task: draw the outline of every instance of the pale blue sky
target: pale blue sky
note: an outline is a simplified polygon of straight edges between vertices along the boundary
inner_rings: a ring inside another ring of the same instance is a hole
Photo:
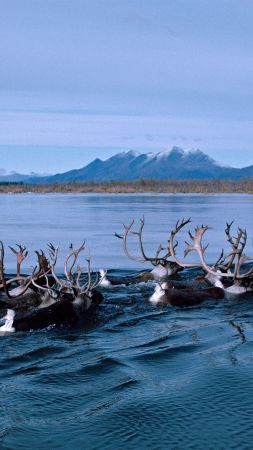
[[[0,0],[0,167],[6,170],[46,172],[62,171],[83,166],[96,157],[106,158],[117,152],[130,149],[145,151],[160,151],[176,145],[186,149],[199,148],[224,163],[239,166],[253,164],[253,30],[253,0],[20,0]]]

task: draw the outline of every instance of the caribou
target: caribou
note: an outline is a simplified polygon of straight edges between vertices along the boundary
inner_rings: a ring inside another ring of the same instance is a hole
[[[178,243],[177,238],[180,231],[191,223],[191,218],[178,220],[169,235],[167,247],[159,246],[154,257],[147,256],[143,242],[143,230],[145,221],[143,216],[140,220],[140,226],[137,231],[133,231],[134,220],[128,225],[124,225],[124,234],[114,233],[122,242],[124,252],[127,257],[139,263],[151,263],[155,268],[151,271],[145,271],[130,277],[122,277],[121,279],[104,277],[104,287],[110,287],[115,284],[126,284],[150,281],[155,281],[155,289],[150,301],[154,304],[170,304],[174,306],[188,306],[199,304],[208,299],[222,300],[225,296],[244,293],[253,290],[253,267],[242,272],[242,267],[252,259],[243,254],[247,241],[247,234],[246,229],[238,228],[236,238],[232,237],[231,230],[233,222],[226,224],[225,232],[227,240],[231,248],[227,255],[223,249],[217,261],[210,265],[206,262],[205,253],[208,245],[203,246],[203,237],[210,227],[201,225],[195,228],[195,232],[187,231],[191,242],[186,244],[183,262],[176,253]],[[204,276],[199,276],[187,282],[173,278],[182,270],[191,268],[200,269],[204,272]],[[128,248],[128,239],[130,235],[137,236],[140,252],[140,256],[133,255]],[[199,258],[199,262],[189,263],[185,259],[190,252],[195,252]]]
[[[2,332],[7,329],[19,331],[25,331],[43,328],[53,324],[72,323],[86,316],[88,312],[93,312],[103,299],[103,296],[97,289],[102,281],[98,274],[94,277],[91,270],[91,256],[86,257],[87,271],[79,265],[78,259],[85,250],[84,242],[76,250],[71,244],[70,251],[64,260],[64,273],[62,277],[58,276],[56,268],[59,248],[51,243],[48,245],[49,257],[48,259],[43,251],[36,251],[38,263],[34,268],[31,275],[21,275],[21,265],[28,253],[25,248],[19,245],[17,249],[11,248],[17,259],[17,272],[15,276],[10,278],[6,277],[4,266],[5,249],[2,241],[0,241],[0,286],[6,297],[0,300],[0,317],[6,321],[1,330]]]
[[[171,252],[168,248],[166,249],[160,244],[157,249],[154,256],[148,256],[145,250],[143,242],[143,232],[145,224],[145,220],[143,216],[140,220],[140,225],[137,230],[133,230],[134,220],[128,225],[123,225],[124,229],[124,234],[115,233],[115,236],[122,241],[122,244],[125,255],[130,259],[141,264],[146,263],[150,263],[154,268],[150,271],[147,270],[132,276],[118,278],[108,277],[104,270],[99,271],[103,279],[102,283],[104,287],[110,287],[116,285],[123,284],[128,285],[142,282],[155,281],[164,281],[168,279],[168,277],[172,276],[183,270],[182,266],[178,264],[174,261],[170,260]],[[137,241],[140,253],[140,256],[133,255],[128,248],[128,241],[130,235],[137,237]],[[177,246],[176,242],[175,246]]]
[[[194,231],[188,230],[189,240],[185,243],[183,259],[178,256],[177,251],[179,233],[191,224],[191,219],[183,219],[178,221],[170,232],[166,246],[159,245],[154,256],[148,256],[143,244],[143,232],[145,221],[142,216],[138,230],[133,230],[134,220],[128,225],[124,225],[124,234],[114,234],[121,240],[124,252],[127,257],[139,263],[150,263],[153,267],[152,271],[147,270],[132,276],[119,278],[108,277],[106,271],[102,270],[94,274],[91,269],[91,257],[86,255],[85,241],[77,249],[71,244],[63,265],[63,275],[60,276],[57,266],[59,247],[49,242],[46,255],[42,250],[36,252],[37,263],[29,276],[22,273],[22,264],[28,254],[26,247],[19,245],[10,248],[11,252],[17,257],[16,272],[14,276],[6,276],[4,263],[5,259],[5,251],[4,244],[0,240],[0,290],[2,294],[0,298],[0,321],[4,322],[0,328],[0,332],[27,331],[46,327],[50,325],[72,324],[94,312],[103,299],[103,294],[99,291],[100,287],[108,288],[120,284],[128,285],[148,281],[155,285],[154,291],[148,300],[155,305],[165,304],[177,307],[185,307],[198,305],[207,300],[214,301],[219,301],[232,295],[238,295],[253,291],[253,267],[247,264],[253,257],[247,256],[245,252],[248,237],[245,229],[239,227],[234,238],[232,232],[233,222],[226,224],[225,231],[226,240],[230,250],[226,253],[223,248],[218,259],[211,264],[207,262],[206,253],[207,246],[203,242],[210,227],[205,225],[197,226]],[[179,276],[181,271],[187,269],[201,269],[203,276],[198,276],[186,281]],[[129,251],[129,239],[130,235],[137,237],[140,256],[136,256]],[[187,258],[192,253],[197,254],[197,262],[189,262]],[[85,262],[85,268],[79,261]]]
[[[247,233],[246,229],[238,228],[236,237],[232,237],[231,233],[231,229],[233,222],[226,224],[225,232],[231,249],[226,255],[223,248],[217,261],[211,265],[206,262],[205,252],[208,245],[203,246],[203,237],[210,228],[209,226],[196,226],[194,234],[189,230],[188,233],[190,239],[190,243],[186,242],[184,254],[185,258],[190,252],[195,252],[199,258],[199,263],[185,263],[179,260],[175,254],[172,255],[174,259],[182,268],[191,267],[201,267],[205,273],[205,279],[208,283],[223,289],[226,293],[237,294],[242,294],[253,290],[253,267],[246,267],[246,263],[253,260],[253,258],[246,255],[244,252],[247,242]],[[186,221],[182,221],[177,223],[171,234],[170,247],[173,253],[173,241],[174,237],[184,226],[190,222],[190,218]]]
[[[245,255],[244,252],[247,241],[247,234],[246,229],[238,228],[236,237],[232,237],[231,230],[233,222],[226,224],[225,233],[231,249],[226,255],[223,248],[220,255],[216,262],[211,265],[206,262],[205,253],[208,246],[203,244],[203,237],[210,227],[202,225],[195,228],[195,232],[188,231],[190,243],[186,242],[186,246],[184,252],[184,258],[193,251],[199,256],[199,262],[195,263],[191,263],[185,262],[179,259],[175,252],[175,236],[187,225],[191,222],[191,218],[186,220],[182,219],[176,223],[170,234],[168,241],[168,246],[171,256],[175,262],[184,269],[196,268],[200,268],[205,272],[205,277],[197,277],[189,286],[184,283],[170,281],[166,283],[160,283],[156,285],[154,294],[150,297],[150,301],[155,304],[163,304],[167,303],[176,306],[185,306],[199,304],[207,299],[214,300],[219,300],[224,298],[225,296],[243,294],[253,290],[253,267],[245,268],[245,263],[253,259]]]

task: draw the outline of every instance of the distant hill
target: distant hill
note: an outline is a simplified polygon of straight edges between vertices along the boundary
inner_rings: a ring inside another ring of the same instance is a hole
[[[178,147],[174,147],[169,151],[143,154],[133,151],[119,153],[104,161],[97,158],[89,164],[82,168],[51,176],[43,177],[31,177],[25,180],[31,183],[62,183],[76,181],[107,181],[134,180],[142,178],[151,179],[173,179],[177,180],[190,179],[202,180],[203,179],[232,179],[253,178],[253,165],[241,169],[224,166],[220,164],[206,154],[199,150],[189,151],[187,152]]]
[[[5,173],[5,170],[0,168],[0,183],[11,183],[32,182],[36,182],[38,178],[39,179],[43,179],[47,177],[49,175],[44,175],[35,173],[33,172],[29,174],[22,174],[14,171],[8,174]]]
[[[14,182],[18,183],[21,182],[25,182],[31,179],[31,175],[27,175],[14,172],[11,173],[6,175],[0,175],[0,182],[9,182],[13,183]],[[32,179],[36,179],[36,175],[32,175]]]
[[[144,179],[172,179],[176,180],[193,179],[199,180],[218,179],[232,179],[253,178],[253,165],[241,169],[225,166],[217,162],[206,154],[199,150],[189,151],[185,151],[178,147],[173,147],[172,150],[156,153],[145,153],[143,154],[133,151],[119,153],[104,161],[98,158],[94,160],[89,164],[84,167],[66,172],[48,176],[39,176],[38,174],[26,175],[12,172],[10,175],[0,174],[0,182],[24,182],[32,184],[43,183],[64,183],[76,181],[92,181],[96,182],[105,181],[122,181]]]

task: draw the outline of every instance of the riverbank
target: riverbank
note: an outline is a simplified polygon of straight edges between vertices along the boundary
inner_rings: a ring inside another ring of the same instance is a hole
[[[244,179],[240,180],[185,180],[181,181],[171,180],[148,180],[126,181],[98,182],[75,182],[62,184],[58,183],[50,184],[36,184],[14,183],[0,183],[0,193],[25,193],[29,192],[34,193],[142,193],[146,192],[161,193],[242,193],[253,194],[253,179]]]

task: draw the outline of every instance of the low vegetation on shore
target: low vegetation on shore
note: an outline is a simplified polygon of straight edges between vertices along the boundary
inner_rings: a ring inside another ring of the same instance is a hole
[[[146,179],[142,179],[134,181],[122,181],[100,182],[80,182],[45,184],[37,184],[13,183],[4,182],[0,183],[0,193],[25,193],[29,192],[34,193],[123,193],[142,193],[146,192],[161,193],[246,193],[253,194],[253,179],[231,180],[222,180],[218,179],[214,180],[168,180]]]

